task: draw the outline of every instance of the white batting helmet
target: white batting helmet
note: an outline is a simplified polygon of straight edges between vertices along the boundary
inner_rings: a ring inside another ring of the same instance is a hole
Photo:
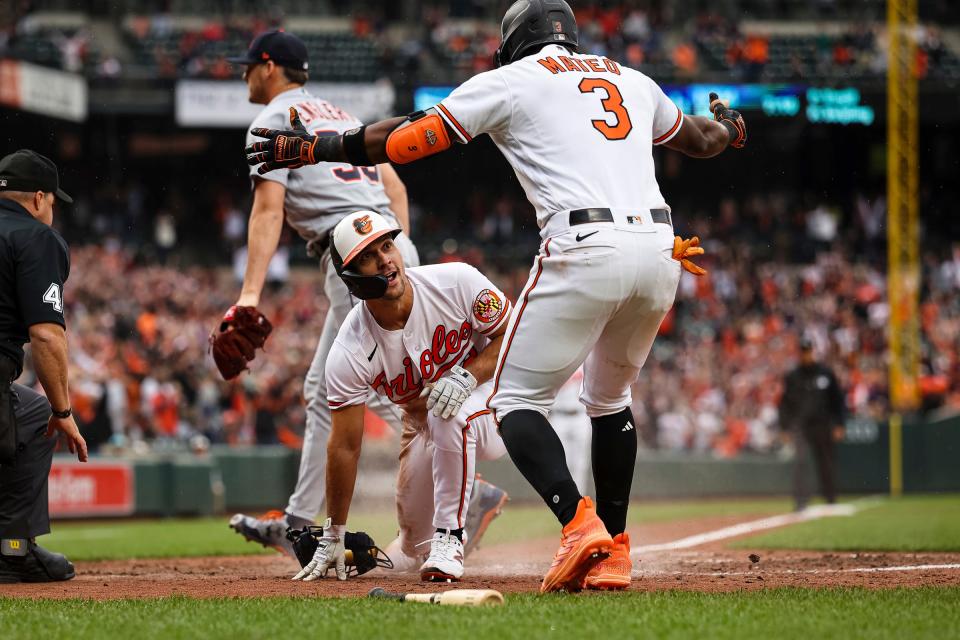
[[[367,247],[377,240],[385,236],[396,237],[401,231],[398,227],[376,212],[368,211],[357,211],[346,216],[336,225],[331,233],[330,249],[332,262],[338,274],[344,281],[352,295],[361,299],[369,299],[381,297],[385,292],[388,284],[386,278],[380,275],[364,276],[355,271],[349,269],[349,263]]]

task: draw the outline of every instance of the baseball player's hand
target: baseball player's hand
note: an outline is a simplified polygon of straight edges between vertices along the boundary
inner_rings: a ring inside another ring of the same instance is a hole
[[[707,270],[692,262],[691,258],[702,255],[706,252],[699,245],[700,241],[698,235],[684,241],[680,236],[675,236],[673,252],[673,258],[679,261],[685,270],[697,276],[701,276],[706,274]]]
[[[317,539],[318,545],[311,561],[298,573],[294,576],[293,580],[313,581],[326,575],[331,568],[335,569],[338,580],[345,581],[347,578],[345,548],[343,535],[334,531],[330,524],[329,517],[324,526],[324,535]]]
[[[736,148],[744,148],[747,137],[745,125],[742,115],[737,111],[729,108],[719,97],[716,93],[709,93],[710,105],[710,109],[713,114],[716,121],[719,122],[727,128],[730,136],[730,145]]]
[[[275,169],[283,168],[294,169],[310,164],[315,164],[323,160],[315,155],[319,137],[308,132],[294,107],[290,107],[290,121],[292,130],[284,130],[261,128],[255,128],[250,131],[255,136],[267,139],[264,141],[252,143],[245,148],[249,165],[262,165],[257,169],[261,175]]]
[[[432,410],[434,416],[443,419],[449,419],[458,413],[463,404],[477,386],[477,380],[469,371],[455,364],[446,376],[439,379],[432,387],[428,386],[424,388],[421,397],[428,396],[426,407],[428,411]]]

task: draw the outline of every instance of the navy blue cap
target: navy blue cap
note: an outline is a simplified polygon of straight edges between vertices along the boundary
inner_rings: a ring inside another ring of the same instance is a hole
[[[47,157],[28,149],[21,149],[0,159],[0,190],[31,192],[42,191],[52,193],[59,199],[67,203],[72,203],[73,199],[59,187],[59,178],[57,166]]]
[[[306,45],[296,36],[281,29],[264,32],[258,35],[252,41],[246,55],[226,58],[229,63],[247,65],[264,63],[271,60],[277,65],[296,70],[306,71],[308,67],[308,57]]]
[[[810,337],[806,336],[802,336],[800,339],[799,344],[801,351],[812,351],[814,347],[813,341]]]

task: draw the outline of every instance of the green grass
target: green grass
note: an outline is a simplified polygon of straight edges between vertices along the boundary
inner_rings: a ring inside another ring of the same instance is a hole
[[[227,517],[213,518],[68,523],[59,521],[52,526],[53,533],[40,539],[41,545],[62,553],[73,560],[90,560],[205,556],[274,553],[253,543],[248,543],[227,527]],[[784,499],[748,499],[740,500],[641,503],[633,506],[630,513],[630,522],[657,522],[719,515],[776,513],[788,511],[791,503]],[[485,545],[559,535],[559,527],[551,513],[543,505],[521,505],[509,504],[501,517],[494,521],[486,534]],[[350,529],[367,531],[383,548],[396,536],[396,522],[393,508],[375,512],[359,512],[350,516]]]
[[[749,638],[872,638],[960,638],[960,587],[875,590],[855,589],[815,590],[790,589],[712,594],[681,592],[638,593],[567,596],[508,595],[504,607],[475,609],[349,599],[280,598],[195,600],[181,597],[148,600],[96,601],[83,600],[45,601],[0,598],[0,638],[36,638],[47,637],[100,638],[135,633],[138,640],[154,638],[253,638],[313,635],[325,638],[471,638],[686,638],[695,637],[742,640]]]
[[[914,552],[935,551],[939,552],[960,551],[960,495],[943,495],[913,496],[889,500],[862,510],[851,516],[830,517],[802,523],[736,542],[730,546],[742,548],[879,551],[893,551]]]
[[[737,515],[765,515],[790,512],[793,502],[784,498],[751,498],[747,499],[653,501],[632,504],[628,516],[628,522],[635,524],[657,522],[665,522],[705,517]],[[525,539],[559,536],[560,527],[550,511],[541,505],[518,505],[508,504],[503,513],[490,527],[484,539],[484,544],[489,545]]]
[[[960,495],[914,496],[888,501],[865,509],[850,517],[831,517],[795,525],[732,543],[735,547],[835,550],[960,551]],[[52,535],[41,538],[40,543],[77,560],[177,557],[273,553],[253,543],[248,543],[227,527],[227,517],[218,518],[70,523],[55,523]],[[665,522],[695,518],[728,515],[758,516],[787,512],[792,508],[789,499],[712,500],[638,503],[632,506],[629,517],[632,523]],[[548,510],[539,504],[510,504],[488,530],[484,545],[557,536],[560,528]],[[367,531],[384,547],[396,534],[395,516],[391,508],[376,512],[359,512],[350,517],[350,529]]]
[[[64,554],[72,560],[98,560],[264,554],[276,552],[245,540],[228,527],[228,517],[213,518],[174,519],[70,523],[54,522],[51,534],[37,540],[42,546]],[[390,514],[359,514],[351,520],[351,528],[368,531],[384,548],[396,535],[396,525],[389,522],[395,515]]]

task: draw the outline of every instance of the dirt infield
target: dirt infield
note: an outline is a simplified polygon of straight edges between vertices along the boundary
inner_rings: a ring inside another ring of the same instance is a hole
[[[421,583],[416,575],[392,575],[379,571],[342,583],[329,579],[306,584],[289,580],[298,568],[294,561],[279,555],[92,562],[77,562],[77,578],[66,583],[0,585],[0,595],[36,598],[84,598],[103,599],[157,597],[175,595],[195,597],[309,596],[362,596],[375,586],[402,592],[426,592],[453,588],[492,588],[506,593],[535,591],[558,541],[552,538],[480,548],[468,561],[468,576],[458,585]],[[750,550],[732,551],[716,543],[689,550],[643,554],[634,565],[633,590],[646,591],[677,589],[708,592],[761,589],[790,586],[813,588],[849,586],[881,588],[945,585],[960,585],[960,554],[910,553],[873,553],[759,552],[759,562],[750,562]],[[631,539],[647,544],[668,541],[751,519],[741,517],[707,518],[630,528]]]

